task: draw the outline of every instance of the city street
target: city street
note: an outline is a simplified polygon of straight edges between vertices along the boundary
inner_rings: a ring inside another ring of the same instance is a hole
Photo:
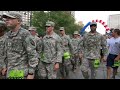
[[[100,67],[98,69],[97,75],[96,79],[106,79],[106,67],[104,62],[103,64],[101,63]],[[84,79],[82,75],[82,73],[80,69],[80,66],[78,69],[77,68],[75,72],[72,72],[71,70],[69,77],[69,79]],[[116,76],[116,79],[120,79],[120,66],[118,69],[118,72]]]
[[[81,67],[76,65],[79,64],[84,60],[82,70],[84,70],[84,77],[91,79],[91,77],[97,79],[107,79],[109,76],[112,79],[120,79],[120,67],[119,67],[117,72],[115,68],[113,76],[109,68],[110,67],[106,67],[106,62],[107,66],[113,66],[115,67],[119,65],[120,55],[120,11],[113,12],[113,11],[75,11],[0,11],[0,59],[1,61],[0,66],[1,79],[21,79],[21,77],[27,79],[34,79],[38,78],[45,79],[84,79],[82,74]],[[90,71],[89,69],[89,77],[86,67],[89,65],[92,71]],[[97,73],[93,70],[97,68]],[[106,61],[105,63],[100,61]],[[74,71],[75,67],[77,69]],[[107,73],[107,68],[109,72]],[[94,77],[95,75],[96,73],[96,77]],[[115,76],[116,73],[118,74]]]

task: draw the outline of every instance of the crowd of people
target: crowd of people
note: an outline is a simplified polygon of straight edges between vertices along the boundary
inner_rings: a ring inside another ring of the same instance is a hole
[[[54,31],[55,23],[51,21],[47,21],[45,25],[45,30],[46,34],[42,37],[38,37],[38,35],[36,27],[32,26],[28,28],[28,30],[21,27],[22,21],[22,16],[17,12],[9,12],[7,13],[2,15],[2,19],[4,19],[0,21],[0,78],[3,79],[68,79],[69,73],[72,69],[73,73],[77,68],[81,70],[83,75],[85,79],[96,79],[96,74],[97,70],[100,65],[100,63],[104,61],[106,62],[107,72],[107,79],[115,78],[116,73],[117,75],[117,70],[119,66],[118,64],[120,57],[120,30],[118,29],[114,29],[112,30],[112,34],[106,35],[105,36],[101,34],[96,31],[97,26],[97,22],[91,22],[90,27],[91,31],[81,36],[78,31],[74,31],[73,36],[74,37],[70,37],[70,35],[67,35],[64,27],[60,27],[59,30],[59,34],[58,34]],[[113,77],[111,77],[111,68],[113,68]],[[91,71],[91,75],[88,74],[89,68]]]

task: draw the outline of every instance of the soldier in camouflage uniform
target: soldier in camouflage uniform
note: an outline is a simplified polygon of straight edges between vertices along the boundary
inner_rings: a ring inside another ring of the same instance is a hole
[[[39,59],[40,59],[40,55],[42,50],[42,39],[39,38],[37,34],[38,34],[37,31],[36,27],[29,27],[29,29],[28,29],[33,37],[32,37],[35,42],[36,46],[36,50],[38,54]],[[35,73],[35,77],[37,80],[38,76],[37,73],[38,75],[38,67],[36,67]]]
[[[81,39],[81,36],[78,32],[78,38]]]
[[[57,79],[57,74],[59,69],[59,65],[62,61],[62,51],[61,44],[61,40],[60,36],[55,33],[54,31],[54,27],[55,23],[51,21],[47,21],[45,26],[46,28],[46,34],[43,38],[43,45],[42,50],[43,56],[39,63],[38,67],[39,71],[38,69],[38,74],[41,78],[42,79]]]
[[[3,14],[2,17],[5,18],[7,27],[8,27],[9,31],[9,32],[6,33],[5,48],[4,53],[6,54],[6,58],[5,59],[7,63],[3,65],[2,75],[6,75],[6,78],[14,78],[18,79],[20,78],[29,79],[33,79],[34,77],[34,75],[35,69],[38,64],[38,56],[36,50],[36,46],[34,40],[33,40],[31,35],[29,31],[25,29],[24,29],[21,27],[22,17],[20,14],[21,13],[15,12],[8,12],[10,13]]]
[[[2,79],[3,78],[1,74],[2,68],[3,63],[4,65],[4,61],[5,55],[3,51],[5,47],[5,30],[7,29],[6,26],[5,22],[0,20],[0,79]]]
[[[62,63],[61,70],[60,71],[63,79],[68,78],[69,72],[72,68],[71,65],[72,65],[71,62],[71,58],[72,56],[70,55],[74,55],[74,50],[73,46],[72,41],[69,36],[65,34],[65,32],[64,27],[60,27],[59,31],[60,29],[61,39],[62,37],[63,50],[63,54]],[[64,54],[67,53],[65,52],[69,53],[69,58],[65,58]]]
[[[81,66],[83,54],[79,52],[78,55],[79,53],[79,59],[80,63],[79,63]],[[77,50],[77,52],[79,48],[79,44],[82,39],[82,37],[79,33],[78,35],[79,41],[77,48],[78,48]]]
[[[79,44],[80,47],[79,48],[80,52],[83,53],[83,58],[81,68],[81,70],[85,79],[89,79],[88,71],[90,66],[91,74],[91,79],[95,79],[96,75],[96,71],[98,67],[94,66],[96,65],[95,63],[96,59],[97,61],[98,62],[100,61],[100,56],[101,58],[100,53],[101,46],[103,49],[103,56],[104,54],[103,60],[106,60],[107,54],[107,43],[103,36],[104,35],[99,34],[96,30],[97,26],[97,23],[95,22],[91,22],[90,27],[91,31],[87,33],[83,36],[83,38]],[[97,64],[99,63],[96,64],[99,65]]]
[[[73,38],[72,37],[72,42],[74,50],[75,51],[77,51],[78,47],[78,45],[80,42],[80,37],[77,35],[79,35],[78,31],[74,31]],[[77,68],[78,65],[79,67],[80,63],[79,53],[76,53],[72,59],[73,69],[72,67],[73,71]]]

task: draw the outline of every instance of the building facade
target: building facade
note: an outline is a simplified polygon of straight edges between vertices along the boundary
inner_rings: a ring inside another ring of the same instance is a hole
[[[107,21],[108,24],[108,27],[111,28],[119,28],[120,30],[120,14],[112,14],[114,15],[109,15],[108,19],[108,23]]]
[[[16,12],[20,12],[22,16],[22,20],[23,20],[22,24],[27,26],[31,26],[31,21],[32,15],[32,11],[18,11]],[[0,11],[0,16],[4,13],[11,12],[9,11]]]

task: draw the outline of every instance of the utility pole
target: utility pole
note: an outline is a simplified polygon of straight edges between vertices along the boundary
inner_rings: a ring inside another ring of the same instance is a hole
[[[30,27],[32,24],[32,11],[30,11]]]
[[[50,11],[48,11],[48,21],[50,21]]]

